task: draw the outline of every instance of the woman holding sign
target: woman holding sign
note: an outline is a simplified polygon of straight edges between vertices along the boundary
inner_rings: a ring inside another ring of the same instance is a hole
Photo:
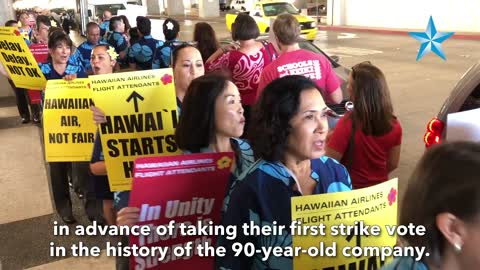
[[[116,218],[113,203],[114,196],[109,187],[106,165],[104,159],[102,145],[99,133],[97,129],[92,156],[90,164],[90,169],[93,175],[92,180],[95,187],[95,194],[97,199],[102,200],[103,208],[103,215],[106,221],[110,225],[114,225]],[[94,75],[111,74],[113,73],[118,55],[115,51],[113,47],[111,47],[107,44],[99,44],[101,45],[96,45],[92,51],[90,62]]]
[[[187,44],[183,44],[176,48],[172,53],[173,69],[175,88],[177,100],[178,113],[181,114],[182,103],[185,95],[190,84],[197,77],[204,75],[204,68],[200,52],[194,46]],[[115,193],[115,199],[114,203],[115,209],[120,210],[128,205],[129,191],[119,192]],[[95,123],[100,124],[105,122],[105,114],[98,107],[91,107],[93,114]],[[100,70],[95,71],[95,67],[93,72],[99,72]],[[93,62],[91,66],[95,66]],[[97,65],[97,69],[101,68]]]
[[[72,80],[76,78],[87,78],[87,75],[84,70],[82,66],[73,63],[69,61],[73,44],[69,36],[65,34],[62,30],[58,29],[53,31],[49,35],[48,41],[49,57],[49,62],[40,65],[41,69],[47,80],[58,79]]]
[[[240,94],[236,86],[223,75],[214,73],[211,73],[193,80],[190,85],[184,99],[183,110],[176,130],[175,137],[176,142],[179,148],[183,150],[185,154],[194,153],[223,152],[232,152],[236,154],[231,168],[232,172],[224,202],[224,212],[227,207],[230,195],[232,191],[237,185],[236,179],[253,164],[254,160],[253,152],[249,144],[245,141],[238,138],[243,134],[245,122],[243,114],[244,111],[241,103]],[[117,220],[118,225],[133,225],[139,221],[139,208],[128,207],[123,209],[118,213]]]
[[[291,208],[291,197],[345,191],[351,190],[351,182],[347,170],[341,164],[325,156],[325,140],[328,132],[327,107],[315,82],[303,76],[295,75],[274,80],[265,88],[253,110],[250,134],[252,147],[259,160],[248,169],[240,178],[237,186],[232,192],[229,205],[223,220],[223,226],[237,226],[238,238],[229,241],[225,236],[219,236],[218,245],[228,248],[226,256],[217,258],[216,269],[293,269],[293,258],[286,256],[279,257],[271,256],[265,261],[258,252],[252,257],[235,254],[233,246],[235,241],[241,244],[252,243],[256,251],[269,246],[289,247],[292,243],[292,236],[289,230],[284,230],[282,235],[269,236],[255,235],[246,236],[241,225],[252,223],[261,226],[276,224],[288,228],[292,223]]]
[[[480,241],[480,186],[478,180],[480,164],[480,144],[469,142],[454,142],[435,146],[428,150],[419,162],[411,177],[406,191],[405,191],[400,213],[399,224],[409,227],[413,225],[417,227],[401,237],[404,243],[412,248],[425,248],[425,256],[418,261],[412,257],[404,257],[395,259],[390,265],[386,266],[381,270],[426,270],[430,269],[467,270],[479,269],[480,261],[478,245]],[[423,233],[417,233],[422,225]]]
[[[72,212],[72,204],[70,196],[68,180],[69,176],[69,171],[71,170],[72,181],[74,184],[83,183],[88,179],[88,163],[82,162],[49,162],[53,196],[57,212],[65,223],[72,223],[76,222]],[[62,30],[58,30],[52,32],[49,36],[48,42],[49,56],[49,62],[39,65],[47,80],[61,79],[70,80],[77,78],[86,78],[87,76],[82,66],[75,65],[69,62],[69,58],[71,54],[72,42],[68,36]]]
[[[232,172],[230,179],[226,196],[224,200],[224,206],[223,211],[227,210],[230,194],[236,185],[240,175],[249,168],[254,161],[254,157],[253,152],[250,146],[246,141],[239,139],[242,135],[244,131],[245,121],[244,112],[239,91],[235,84],[222,75],[211,73],[193,80],[189,87],[186,95],[184,99],[184,109],[180,117],[179,123],[176,130],[175,139],[178,147],[186,153],[227,152],[234,152],[234,161],[231,168]]]

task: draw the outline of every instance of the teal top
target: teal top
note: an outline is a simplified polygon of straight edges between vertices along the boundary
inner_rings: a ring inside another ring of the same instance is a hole
[[[428,267],[424,262],[420,261],[415,261],[415,259],[411,257],[399,257],[394,259],[391,263],[381,268],[381,270],[426,270],[430,269]]]

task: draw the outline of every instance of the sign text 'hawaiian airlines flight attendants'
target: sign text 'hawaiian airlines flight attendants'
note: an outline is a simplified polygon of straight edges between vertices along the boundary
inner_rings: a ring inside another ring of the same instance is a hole
[[[178,120],[178,116],[173,77],[171,68],[144,71],[90,76],[91,85],[93,92],[93,98],[96,106],[102,109],[106,116],[106,122],[98,126],[99,127],[110,187],[112,191],[130,190],[134,161],[136,157],[171,155],[178,154],[179,150],[174,141],[174,132]]]

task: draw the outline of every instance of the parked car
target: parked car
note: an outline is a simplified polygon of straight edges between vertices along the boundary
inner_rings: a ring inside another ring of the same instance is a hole
[[[427,125],[426,132],[423,139],[427,148],[435,144],[438,144],[445,140],[446,136],[447,122],[447,118],[448,114],[476,109],[480,107],[480,76],[477,75],[480,73],[480,62],[475,64],[466,72],[455,86],[450,94],[445,101],[436,117],[433,118]],[[478,121],[478,119],[472,119],[472,121]]]
[[[303,38],[298,40],[298,43],[301,49],[309,50],[317,54],[321,54],[327,58],[331,64],[334,71],[341,81],[341,86],[343,97],[343,101],[339,104],[326,104],[331,110],[332,108],[333,113],[329,114],[329,126],[332,130],[336,123],[341,116],[343,116],[347,109],[352,109],[353,104],[349,100],[349,95],[347,89],[347,84],[351,69],[343,66],[338,62],[339,60],[338,56],[333,55],[331,56],[327,54],[318,47],[313,43]],[[231,38],[219,41],[222,44],[228,44],[232,42]],[[259,41],[266,41],[268,38],[268,36],[263,35],[258,38]]]

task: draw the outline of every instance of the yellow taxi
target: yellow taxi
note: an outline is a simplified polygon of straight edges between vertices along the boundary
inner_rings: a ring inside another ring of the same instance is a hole
[[[270,23],[271,19],[274,19],[279,15],[283,13],[289,13],[295,16],[300,24],[302,37],[311,41],[315,39],[317,32],[317,24],[314,18],[300,14],[299,10],[293,6],[290,2],[284,1],[261,1],[254,4],[250,11],[243,13],[247,13],[255,19],[261,33],[268,33],[270,29]],[[226,21],[227,29],[231,32],[232,25],[240,11],[235,11],[235,10],[226,14]]]

